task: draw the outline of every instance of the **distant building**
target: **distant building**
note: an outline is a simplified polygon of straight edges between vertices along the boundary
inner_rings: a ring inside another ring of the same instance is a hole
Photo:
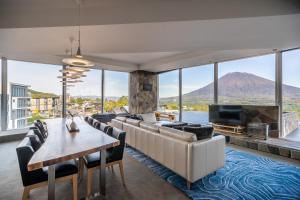
[[[43,116],[48,118],[49,117],[57,116],[60,115],[60,107],[59,109],[60,101],[60,97],[54,94],[50,93],[37,92],[37,91],[30,90],[31,100],[31,110],[34,114],[38,113]]]
[[[8,111],[8,119],[9,119],[8,123],[8,127],[9,129],[22,128],[27,126],[27,119],[31,117],[30,105],[30,101],[31,97],[29,96],[28,87],[30,86],[16,83],[10,83],[9,88],[10,86],[10,91]]]

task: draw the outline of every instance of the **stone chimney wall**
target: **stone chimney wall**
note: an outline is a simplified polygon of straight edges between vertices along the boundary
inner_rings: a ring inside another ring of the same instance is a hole
[[[129,92],[129,112],[132,114],[140,114],[153,112],[157,110],[158,101],[157,86],[158,81],[157,80],[158,77],[156,73],[138,70],[130,73]],[[149,90],[149,86],[151,89],[151,91],[146,91]]]

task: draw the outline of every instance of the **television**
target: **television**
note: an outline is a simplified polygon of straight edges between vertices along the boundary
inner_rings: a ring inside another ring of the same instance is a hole
[[[147,91],[151,92],[152,90],[152,84],[146,83],[144,83],[143,86],[143,91]]]
[[[243,108],[241,107],[243,106],[233,105],[210,105],[209,108],[209,121],[213,123],[217,123],[225,125],[238,125],[245,126],[247,122],[246,120],[246,116]]]

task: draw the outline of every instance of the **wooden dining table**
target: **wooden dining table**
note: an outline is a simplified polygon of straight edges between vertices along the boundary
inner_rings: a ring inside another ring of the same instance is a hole
[[[48,136],[44,144],[33,155],[27,166],[29,171],[39,169],[44,167],[48,167],[48,199],[55,200],[55,164],[74,159],[81,158],[86,155],[97,152],[99,152],[101,159],[99,164],[102,166],[100,167],[99,190],[101,195],[105,195],[105,176],[106,154],[106,149],[120,145],[120,141],[91,126],[80,117],[75,117],[74,120],[80,131],[73,132],[69,132],[66,125],[72,120],[64,118],[47,119],[46,121],[48,130]]]

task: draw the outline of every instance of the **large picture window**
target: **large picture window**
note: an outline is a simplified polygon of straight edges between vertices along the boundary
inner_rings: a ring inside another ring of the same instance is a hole
[[[267,55],[243,59],[220,63],[219,64],[218,98],[220,104],[241,104],[264,105],[275,105],[275,54],[271,54]]]
[[[105,71],[105,94],[104,111],[107,112],[121,112],[128,111],[128,104],[129,84],[129,74],[125,72],[107,71]]]
[[[211,63],[211,65],[199,66],[190,68],[186,68],[182,70],[182,104],[183,106],[182,121],[186,122],[195,123],[208,123],[208,105],[213,103],[214,99],[214,67]]]
[[[27,62],[23,62],[10,60],[7,61],[8,68],[8,129],[23,128],[33,123],[34,119],[43,119],[61,117],[61,110],[62,106],[61,95],[61,84],[57,78],[60,74],[61,66],[44,64]]]
[[[102,75],[101,77],[102,70],[93,69],[89,71],[84,73],[87,76],[81,78],[82,82],[71,84],[71,86],[67,87],[67,110],[76,113],[80,115],[90,115],[98,113],[101,113],[102,106],[101,103],[101,82]]]
[[[284,52],[282,55],[283,67],[282,73],[283,71],[283,79],[282,77],[283,83],[282,91],[283,95],[283,112],[297,113],[298,117],[300,117],[300,76],[299,78],[300,70],[300,50],[293,50],[295,51],[290,51]]]
[[[159,74],[159,106],[158,110],[162,112],[168,113],[175,114],[177,115],[177,119],[178,121],[179,107],[179,98],[178,100],[179,92],[179,73],[178,69],[173,71],[167,72]]]

